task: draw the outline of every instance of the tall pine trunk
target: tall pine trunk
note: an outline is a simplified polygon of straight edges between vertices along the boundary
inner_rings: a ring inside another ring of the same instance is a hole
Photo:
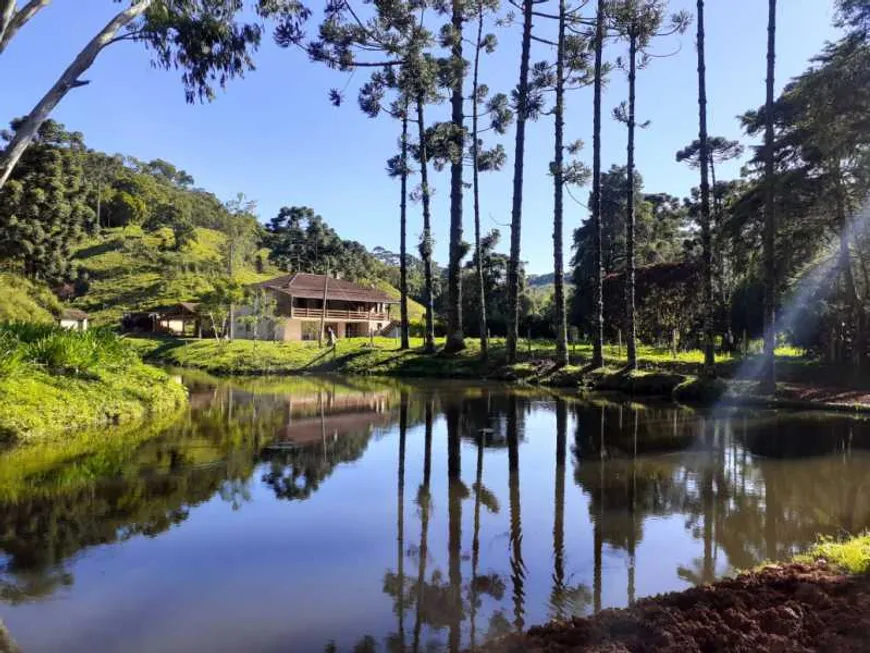
[[[407,392],[403,392],[400,397],[399,426],[399,438],[397,496],[397,576],[400,587],[405,588],[404,559],[405,555],[404,522],[405,466],[409,395]],[[405,592],[401,591],[398,597],[398,636],[404,648],[405,638],[404,620],[405,614]]]
[[[460,435],[461,405],[452,403],[445,406],[444,412],[447,431],[448,465],[448,534],[450,598],[452,606],[448,638],[448,650],[458,652],[460,648],[461,632],[461,619],[463,614],[462,597],[462,504],[465,489],[461,480],[461,439]]]
[[[525,137],[525,129],[528,116],[528,83],[533,11],[533,0],[523,0],[523,30],[519,81],[517,90],[518,98],[514,166],[511,224],[511,242],[508,272],[508,301],[507,359],[510,364],[517,361],[517,345],[519,337],[519,297],[521,236]]]
[[[713,261],[711,235],[711,216],[709,175],[710,155],[707,128],[707,112],[705,46],[704,0],[697,0],[697,32],[699,128],[701,189],[701,223],[703,258],[704,344],[704,374],[709,377],[715,375],[714,328]]]
[[[421,247],[421,256],[423,260],[425,292],[425,306],[426,310],[424,340],[424,348],[426,352],[431,353],[435,352],[434,329],[434,303],[432,257],[431,211],[430,206],[430,190],[428,186],[428,158],[425,132],[424,109],[424,100],[423,96],[418,96],[416,103],[418,129],[423,218],[423,233]]]
[[[554,113],[555,121],[553,177],[554,181],[553,255],[554,259],[554,293],[555,313],[556,363],[564,365],[569,363],[567,336],[567,323],[565,305],[563,248],[563,207],[564,177],[563,173],[564,155],[563,139],[564,123],[564,52],[565,30],[565,0],[560,0],[559,7],[556,71],[555,102]]]
[[[775,226],[774,129],[773,116],[775,73],[776,38],[776,0],[769,0],[769,9],[765,119],[765,200],[763,250],[764,268],[764,341],[763,364],[761,379],[761,391],[771,394],[775,392],[776,379],[774,354],[775,346],[775,310],[776,288],[775,245]]]
[[[844,303],[847,308],[845,322],[855,329],[854,346],[854,362],[862,367],[865,356],[864,313],[858,293],[852,266],[852,259],[849,241],[850,237],[846,205],[846,193],[842,181],[842,170],[838,160],[833,168],[833,175],[835,186],[835,208],[839,234],[838,267],[843,281]]]
[[[464,109],[463,83],[464,79],[464,66],[459,65],[463,60],[462,34],[463,26],[463,0],[452,0],[452,20],[453,40],[451,50],[451,57],[456,77],[453,81],[451,92],[451,121],[453,126],[457,157],[451,164],[450,221],[450,233],[448,279],[447,334],[445,348],[446,352],[457,352],[465,348],[462,320],[461,260],[463,229],[463,195]]]
[[[418,492],[421,527],[418,562],[418,575],[416,581],[416,610],[413,633],[413,640],[412,651],[419,651],[425,612],[424,600],[427,560],[428,562],[428,532],[431,502],[430,493],[433,433],[434,409],[433,400],[427,400],[425,407],[424,420],[424,444],[423,480]]]
[[[478,140],[479,118],[478,94],[479,90],[479,64],[482,39],[484,13],[482,3],[478,8],[478,17],[477,34],[473,73],[472,106],[472,165],[473,177],[472,181],[475,239],[476,267],[475,271],[478,285],[478,309],[481,355],[485,360],[488,356],[488,333],[486,299],[486,287],[483,267],[481,243],[480,209],[479,166],[479,144]]]
[[[593,358],[592,363],[594,367],[601,367],[604,363],[603,351],[604,337],[603,293],[602,240],[601,207],[601,141],[604,27],[605,15],[605,0],[598,0],[595,35],[594,77],[593,98],[593,166],[591,218],[595,232],[594,245],[594,275]]]
[[[523,561],[522,548],[522,535],[519,466],[519,406],[516,396],[511,396],[508,400],[508,413],[506,417],[506,435],[508,450],[509,510],[509,523],[510,559],[514,621],[514,625],[517,632],[523,632],[525,624],[525,580],[526,568]]]
[[[404,103],[402,117],[401,156],[401,179],[400,218],[400,317],[401,323],[400,327],[401,341],[400,348],[405,350],[410,348],[409,331],[407,272],[407,192],[408,170],[408,116],[409,104],[406,98]]]
[[[636,338],[635,268],[635,222],[636,218],[635,193],[635,133],[636,129],[635,106],[637,55],[637,32],[633,25],[630,33],[629,58],[629,79],[627,170],[627,187],[626,246],[625,295],[627,320],[625,326],[627,346],[627,368],[632,370],[637,368]]]

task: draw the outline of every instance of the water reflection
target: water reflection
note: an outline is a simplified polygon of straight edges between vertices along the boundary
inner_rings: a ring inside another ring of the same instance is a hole
[[[540,622],[633,603],[641,596],[710,581],[734,569],[793,554],[824,533],[856,532],[870,526],[868,491],[870,424],[846,417],[754,412],[707,413],[665,404],[578,401],[572,397],[481,385],[365,383],[335,379],[233,381],[194,380],[190,413],[172,425],[113,446],[75,451],[43,449],[9,451],[0,461],[0,597],[3,617],[25,650],[113,650],[123,641],[125,650],[206,651],[235,650],[472,651],[487,638]],[[191,597],[183,600],[167,593],[173,573],[182,574]],[[118,588],[107,601],[99,578]],[[154,564],[154,574],[138,575],[136,565]],[[144,619],[152,626],[147,639],[137,625]],[[220,587],[213,587],[216,568],[223,574]],[[198,614],[205,596],[209,615]],[[244,608],[233,597],[247,596]],[[173,624],[184,622],[184,636]]]

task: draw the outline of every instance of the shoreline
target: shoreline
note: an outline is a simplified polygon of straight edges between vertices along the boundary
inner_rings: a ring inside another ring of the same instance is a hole
[[[52,374],[37,370],[29,370],[16,377],[3,379],[0,385],[0,441],[8,445],[16,445],[56,441],[74,437],[80,433],[111,427],[130,425],[177,411],[188,403],[188,389],[164,371],[142,363],[136,363],[121,371],[103,372],[89,377],[73,377]]]
[[[496,639],[475,650],[485,653],[518,653],[522,651],[596,653],[619,651],[655,651],[659,653],[677,653],[708,650],[865,651],[870,637],[870,561],[870,535],[865,534],[840,542],[821,540],[807,553],[786,564],[771,564],[709,584],[641,599],[629,607],[606,609],[592,616],[557,620]]]
[[[618,368],[618,361],[608,359],[606,368],[590,369],[581,356],[567,366],[559,367],[547,356],[549,351],[545,346],[528,353],[532,358],[507,366],[500,351],[495,351],[484,361],[473,347],[454,355],[427,354],[418,348],[399,350],[393,340],[377,339],[373,348],[366,339],[340,341],[334,350],[316,348],[316,343],[279,343],[247,340],[223,341],[162,338],[125,338],[146,361],[183,369],[201,370],[218,377],[251,376],[301,376],[317,374],[338,374],[347,376],[492,381],[577,390],[581,392],[617,392],[628,396],[661,397],[689,404],[763,407],[772,409],[811,410],[858,414],[870,412],[870,390],[811,382],[818,372],[829,372],[823,365],[786,359],[782,366],[794,368],[778,385],[776,396],[771,397],[755,395],[752,381],[730,377],[742,362],[728,360],[720,364],[721,377],[706,379],[690,372],[691,363],[683,361],[667,362],[641,361],[641,368],[630,373]]]

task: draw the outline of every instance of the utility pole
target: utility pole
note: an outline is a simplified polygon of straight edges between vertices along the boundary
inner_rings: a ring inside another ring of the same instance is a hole
[[[328,263],[327,262],[326,273],[324,277],[324,282],[321,317],[320,324],[318,342],[318,346],[322,348],[325,328],[326,309],[327,303],[328,281],[330,272]]]

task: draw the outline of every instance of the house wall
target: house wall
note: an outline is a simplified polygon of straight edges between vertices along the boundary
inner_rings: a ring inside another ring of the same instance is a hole
[[[161,327],[168,330],[173,333],[177,335],[182,335],[183,333],[184,322],[181,320],[173,320],[160,320],[158,324]]]
[[[285,341],[300,341],[302,338],[302,321],[297,319],[284,319],[280,321],[282,328],[281,327],[280,339],[276,329],[276,338]]]
[[[74,330],[87,330],[88,326],[88,322],[87,319],[81,321],[77,320],[65,319],[61,319],[58,324],[63,328]]]

